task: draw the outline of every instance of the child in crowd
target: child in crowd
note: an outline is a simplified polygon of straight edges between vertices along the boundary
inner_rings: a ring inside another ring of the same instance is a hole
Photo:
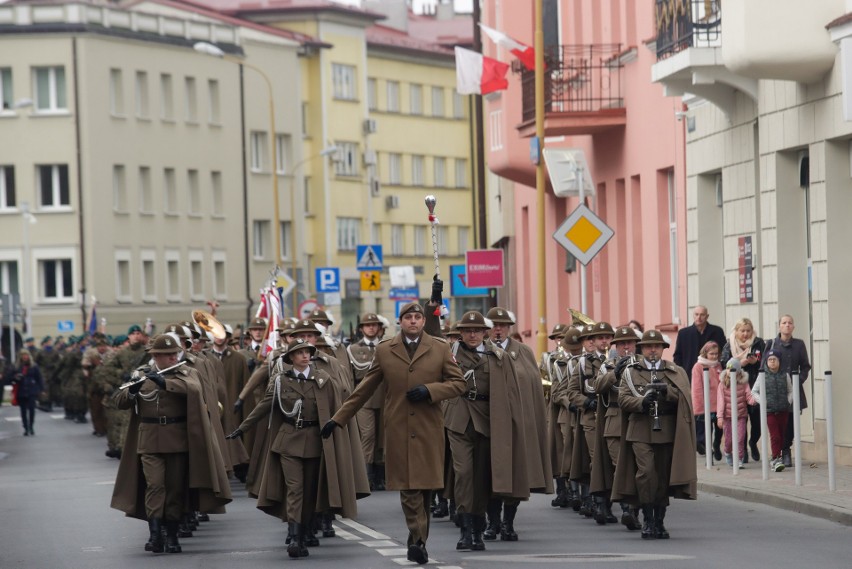
[[[711,415],[712,443],[713,458],[718,461],[722,460],[721,444],[723,431],[717,425],[717,394],[719,383],[719,377],[722,370],[719,360],[720,354],[720,347],[715,341],[708,341],[701,349],[697,362],[691,370],[691,383],[693,408],[697,431],[697,449],[700,455],[704,455],[709,446],[705,450],[705,440],[709,440],[704,431],[705,425],[704,411],[705,407],[705,397],[703,379],[703,371],[706,366],[709,372],[709,395]]]
[[[753,395],[758,404],[766,404],[767,418],[767,426],[769,431],[772,456],[770,468],[776,472],[783,471],[782,450],[785,429],[791,408],[793,389],[791,376],[781,370],[781,359],[779,351],[771,350],[767,353],[764,378],[765,390],[759,380],[755,385]]]
[[[746,437],[747,405],[753,405],[755,401],[750,389],[747,374],[742,371],[740,360],[732,357],[728,362],[726,368],[720,375],[720,381],[717,393],[717,423],[719,427],[724,429],[726,463],[733,466],[732,448],[733,444],[732,437],[732,420],[736,417],[738,428],[738,449],[739,467],[743,468],[743,458],[746,452],[745,443]],[[731,393],[732,383],[737,391],[737,409],[731,410]]]

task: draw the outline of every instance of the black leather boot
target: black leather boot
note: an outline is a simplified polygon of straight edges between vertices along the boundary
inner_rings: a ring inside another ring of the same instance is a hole
[[[322,534],[324,538],[336,537],[336,533],[332,523],[335,518],[333,513],[329,512],[324,512],[322,515]]]
[[[482,538],[483,540],[490,541],[496,540],[497,536],[501,531],[500,515],[503,504],[501,499],[497,498],[493,498],[489,500],[487,508],[488,524],[483,533]]]
[[[503,511],[503,519],[500,536],[502,541],[518,541],[518,535],[514,528],[514,521],[518,508],[518,504],[509,505],[505,503]]]
[[[472,545],[472,550],[477,551],[485,551],[485,546],[482,533],[486,525],[486,519],[484,515],[475,515],[473,518]]]
[[[605,519],[606,523],[617,523],[618,519],[614,515],[612,511],[612,503],[609,499],[605,499],[605,504],[604,502],[605,510]]]
[[[209,515],[206,513],[200,512],[196,512],[197,516],[197,520],[200,522],[209,522],[210,520]]]
[[[621,524],[623,525],[629,530],[634,531],[642,528],[638,520],[635,509],[630,507],[627,503],[623,502],[621,504],[622,511]]]
[[[569,504],[569,500],[566,479],[563,477],[555,477],[556,487],[556,496],[551,502],[551,507],[567,508]]]
[[[461,536],[456,546],[457,550],[473,550],[473,515],[466,513],[460,513],[456,515],[460,522],[461,532]]]
[[[583,516],[590,519],[594,514],[594,502],[592,497],[589,493],[589,489],[587,485],[581,483],[580,487],[580,491],[582,502],[578,513]]]
[[[579,512],[582,504],[582,497],[581,497],[579,484],[575,481],[570,481],[569,486],[569,505],[575,512]]]
[[[594,502],[594,508],[593,515],[595,522],[599,525],[605,525],[606,521],[605,503],[605,499],[603,496],[599,496],[595,495],[593,498]]]
[[[289,557],[294,558],[307,557],[309,553],[304,541],[304,531],[305,529],[303,525],[295,522],[289,522],[289,533],[291,537],[291,540],[287,550]]]
[[[663,505],[657,505],[654,512],[655,518],[655,535],[657,539],[669,539],[670,536],[664,525],[664,519],[666,512],[667,506]]]
[[[178,532],[179,522],[176,520],[166,521],[166,540],[165,549],[167,553],[181,553],[182,549],[178,540]]]
[[[385,464],[374,464],[375,480],[375,491],[385,491]]]
[[[438,496],[438,502],[433,511],[432,516],[437,519],[446,517],[449,515],[448,500],[439,495]]]
[[[654,507],[650,504],[643,504],[641,507],[643,515],[643,523],[641,531],[641,535],[642,539],[656,539],[656,529],[654,519]]]
[[[375,491],[375,465],[369,462],[366,466],[366,470],[370,491]]]
[[[186,538],[193,537],[193,532],[189,521],[189,517],[186,513],[182,518],[180,522],[178,522],[178,531],[177,535],[181,538]]]
[[[451,498],[449,501],[449,514],[450,518],[456,526],[456,527],[461,528],[462,526],[460,517],[457,512],[455,500]]]
[[[316,534],[322,526],[321,517],[323,515],[315,513],[311,523],[306,525],[304,524],[301,525],[301,539],[303,544],[307,547],[318,547],[320,544]]]
[[[149,551],[155,553],[162,553],[164,550],[164,543],[162,531],[162,520],[158,518],[153,518],[148,520],[150,533],[149,540],[145,545],[145,551]]]

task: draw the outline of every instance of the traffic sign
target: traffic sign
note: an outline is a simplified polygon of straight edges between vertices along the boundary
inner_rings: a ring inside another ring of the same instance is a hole
[[[383,267],[383,261],[382,246],[377,244],[369,245],[357,245],[356,250],[357,270],[376,270],[380,271]]]
[[[332,267],[330,268],[317,268],[315,272],[316,274],[316,287],[318,292],[325,293],[329,293],[340,292],[340,273],[339,268]]]
[[[74,332],[75,324],[73,320],[58,320],[57,323],[57,330],[60,332]]]
[[[299,304],[298,308],[298,312],[300,320],[304,320],[315,310],[320,307],[315,299],[306,299]]]
[[[481,297],[490,295],[488,287],[471,287],[467,285],[466,270],[465,265],[450,265],[451,283],[451,296],[456,297]]]
[[[398,287],[391,288],[389,292],[389,298],[395,300],[400,300],[415,299],[415,300],[419,298],[419,288],[415,282],[415,287],[408,287],[404,288]]]
[[[276,281],[276,287],[281,289],[281,296],[284,297],[288,295],[293,289],[296,285],[296,283],[287,273],[277,274]]]
[[[613,236],[614,232],[610,227],[586,206],[580,204],[559,227],[553,235],[554,239],[583,264],[587,265],[597,254],[609,240]]]
[[[495,288],[504,286],[504,274],[503,249],[487,249],[485,250],[474,250],[466,252],[466,264],[467,286],[474,287],[493,287]]]
[[[381,289],[381,273],[378,271],[363,271],[360,273],[361,277],[361,291],[377,291]]]

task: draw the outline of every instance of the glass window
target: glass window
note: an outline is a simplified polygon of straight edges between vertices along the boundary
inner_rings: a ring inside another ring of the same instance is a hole
[[[422,96],[422,85],[416,84],[410,84],[410,114],[416,115],[420,115],[423,113]]]
[[[223,193],[222,176],[220,171],[211,171],[211,184],[213,215],[220,216],[224,214],[224,206],[223,202],[224,198]]]
[[[123,74],[121,69],[112,68],[114,69],[110,69],[109,83],[110,93],[110,111],[112,115],[123,116],[124,114]]]
[[[391,255],[400,256],[404,254],[404,226],[400,224],[391,224]]]
[[[414,256],[420,256],[425,255],[426,250],[427,230],[426,226],[419,225],[414,227]]]
[[[130,283],[131,279],[130,272],[130,264],[129,259],[116,259],[116,298],[120,301],[129,301],[131,297],[131,292]]]
[[[465,119],[465,97],[453,90],[453,117],[456,119]]]
[[[435,157],[433,167],[434,165],[434,181],[433,185],[436,187],[446,187],[446,159],[442,157]]]
[[[432,87],[432,116],[437,117],[444,117],[445,112],[444,99],[444,87]]]
[[[8,209],[17,207],[15,180],[15,171],[14,166],[10,165],[0,166],[0,209]]]
[[[221,119],[220,114],[220,99],[219,84],[218,80],[210,79],[208,82],[208,91],[209,99],[208,103],[209,107],[209,115],[208,119],[211,124],[219,124]]]
[[[412,158],[412,185],[424,185],[424,164],[425,160],[422,155],[413,155]]]
[[[185,120],[188,122],[194,123],[198,122],[197,109],[197,98],[196,81],[194,77],[185,77]]]
[[[13,110],[14,102],[14,94],[12,80],[12,73],[11,68],[5,67],[7,68],[0,68],[0,111]]]
[[[397,153],[392,153],[388,155],[389,169],[389,184],[398,185],[402,183],[402,155]]]
[[[166,168],[164,171],[164,204],[166,213],[176,215],[178,212],[176,178],[174,168]]]
[[[469,249],[469,233],[470,231],[468,227],[458,227],[458,255],[460,256],[464,255]]]
[[[344,176],[355,176],[359,174],[358,163],[358,147],[357,143],[351,142],[338,142],[335,143],[337,150],[335,165],[335,171],[337,175]]]
[[[338,250],[345,251],[354,251],[360,242],[360,230],[361,220],[358,218],[338,217],[337,222]]]
[[[65,72],[64,67],[60,66],[53,67],[38,67],[34,68],[35,87],[36,97],[35,105],[37,112],[67,111],[67,106]]]
[[[19,294],[20,288],[18,274],[18,265],[17,261],[10,261],[0,261],[0,293],[5,294]]]
[[[267,150],[267,133],[259,131],[253,131],[250,136],[250,167],[253,172],[263,172],[265,168],[266,157],[268,153]]]
[[[257,260],[266,259],[269,254],[269,234],[270,222],[267,220],[254,220],[253,225],[253,257]]]
[[[127,212],[127,192],[125,167],[122,165],[113,165],[113,209],[117,212]]]
[[[137,71],[135,77],[135,88],[136,116],[139,118],[149,118],[150,114],[149,104],[148,81],[148,76],[146,71]]]
[[[195,300],[199,300],[204,298],[203,263],[201,259],[194,259],[190,261],[190,282],[191,298]]]
[[[279,235],[282,259],[291,259],[291,246],[293,245],[291,241],[291,221],[281,221],[279,227]]]
[[[170,300],[180,300],[180,267],[179,252],[169,252],[167,262],[167,295]]]
[[[455,187],[460,188],[467,187],[467,159],[455,159]]]
[[[138,176],[139,208],[140,212],[147,213],[153,212],[153,200],[151,182],[150,168],[146,166],[140,166]]]
[[[174,120],[174,100],[172,76],[164,73],[160,75],[161,99],[161,119],[169,121]]]
[[[276,134],[276,170],[279,175],[286,175],[288,172],[288,168],[290,163],[291,147],[291,139],[290,135],[284,134]]]
[[[449,237],[449,230],[447,226],[442,225],[438,225],[436,229],[437,245],[439,255],[447,255],[449,251],[448,245]]]
[[[42,209],[46,209],[70,206],[70,195],[68,171],[68,165],[38,165],[37,170],[39,189],[39,204]]]
[[[189,169],[187,172],[187,180],[189,204],[188,212],[191,214],[197,214],[201,213],[201,200],[199,178],[198,171],[194,169]]]
[[[152,254],[151,258],[143,259],[141,267],[142,269],[142,292],[143,300],[156,300],[156,282],[155,261]]]
[[[333,87],[333,96],[338,99],[351,100],[355,100],[357,95],[355,66],[339,64],[332,63]]]
[[[227,290],[226,285],[227,281],[226,276],[226,264],[224,259],[214,259],[213,264],[214,277],[213,281],[214,291],[214,297],[218,299],[226,298],[227,294]]]
[[[56,300],[69,301],[73,300],[73,286],[72,263],[71,259],[43,259],[38,262],[39,269],[41,298],[45,300]]]
[[[367,83],[368,110],[378,110],[377,95],[377,80],[374,78],[368,78]]]
[[[400,112],[400,93],[399,82],[395,81],[387,81],[387,112]]]

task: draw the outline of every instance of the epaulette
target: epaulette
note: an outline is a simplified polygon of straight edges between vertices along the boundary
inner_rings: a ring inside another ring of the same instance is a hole
[[[394,338],[392,337],[387,337],[389,338],[385,338],[379,341],[377,345],[380,344],[388,342],[392,340]]]
[[[432,336],[433,339],[444,343],[448,343],[448,342],[445,338],[437,336]]]

